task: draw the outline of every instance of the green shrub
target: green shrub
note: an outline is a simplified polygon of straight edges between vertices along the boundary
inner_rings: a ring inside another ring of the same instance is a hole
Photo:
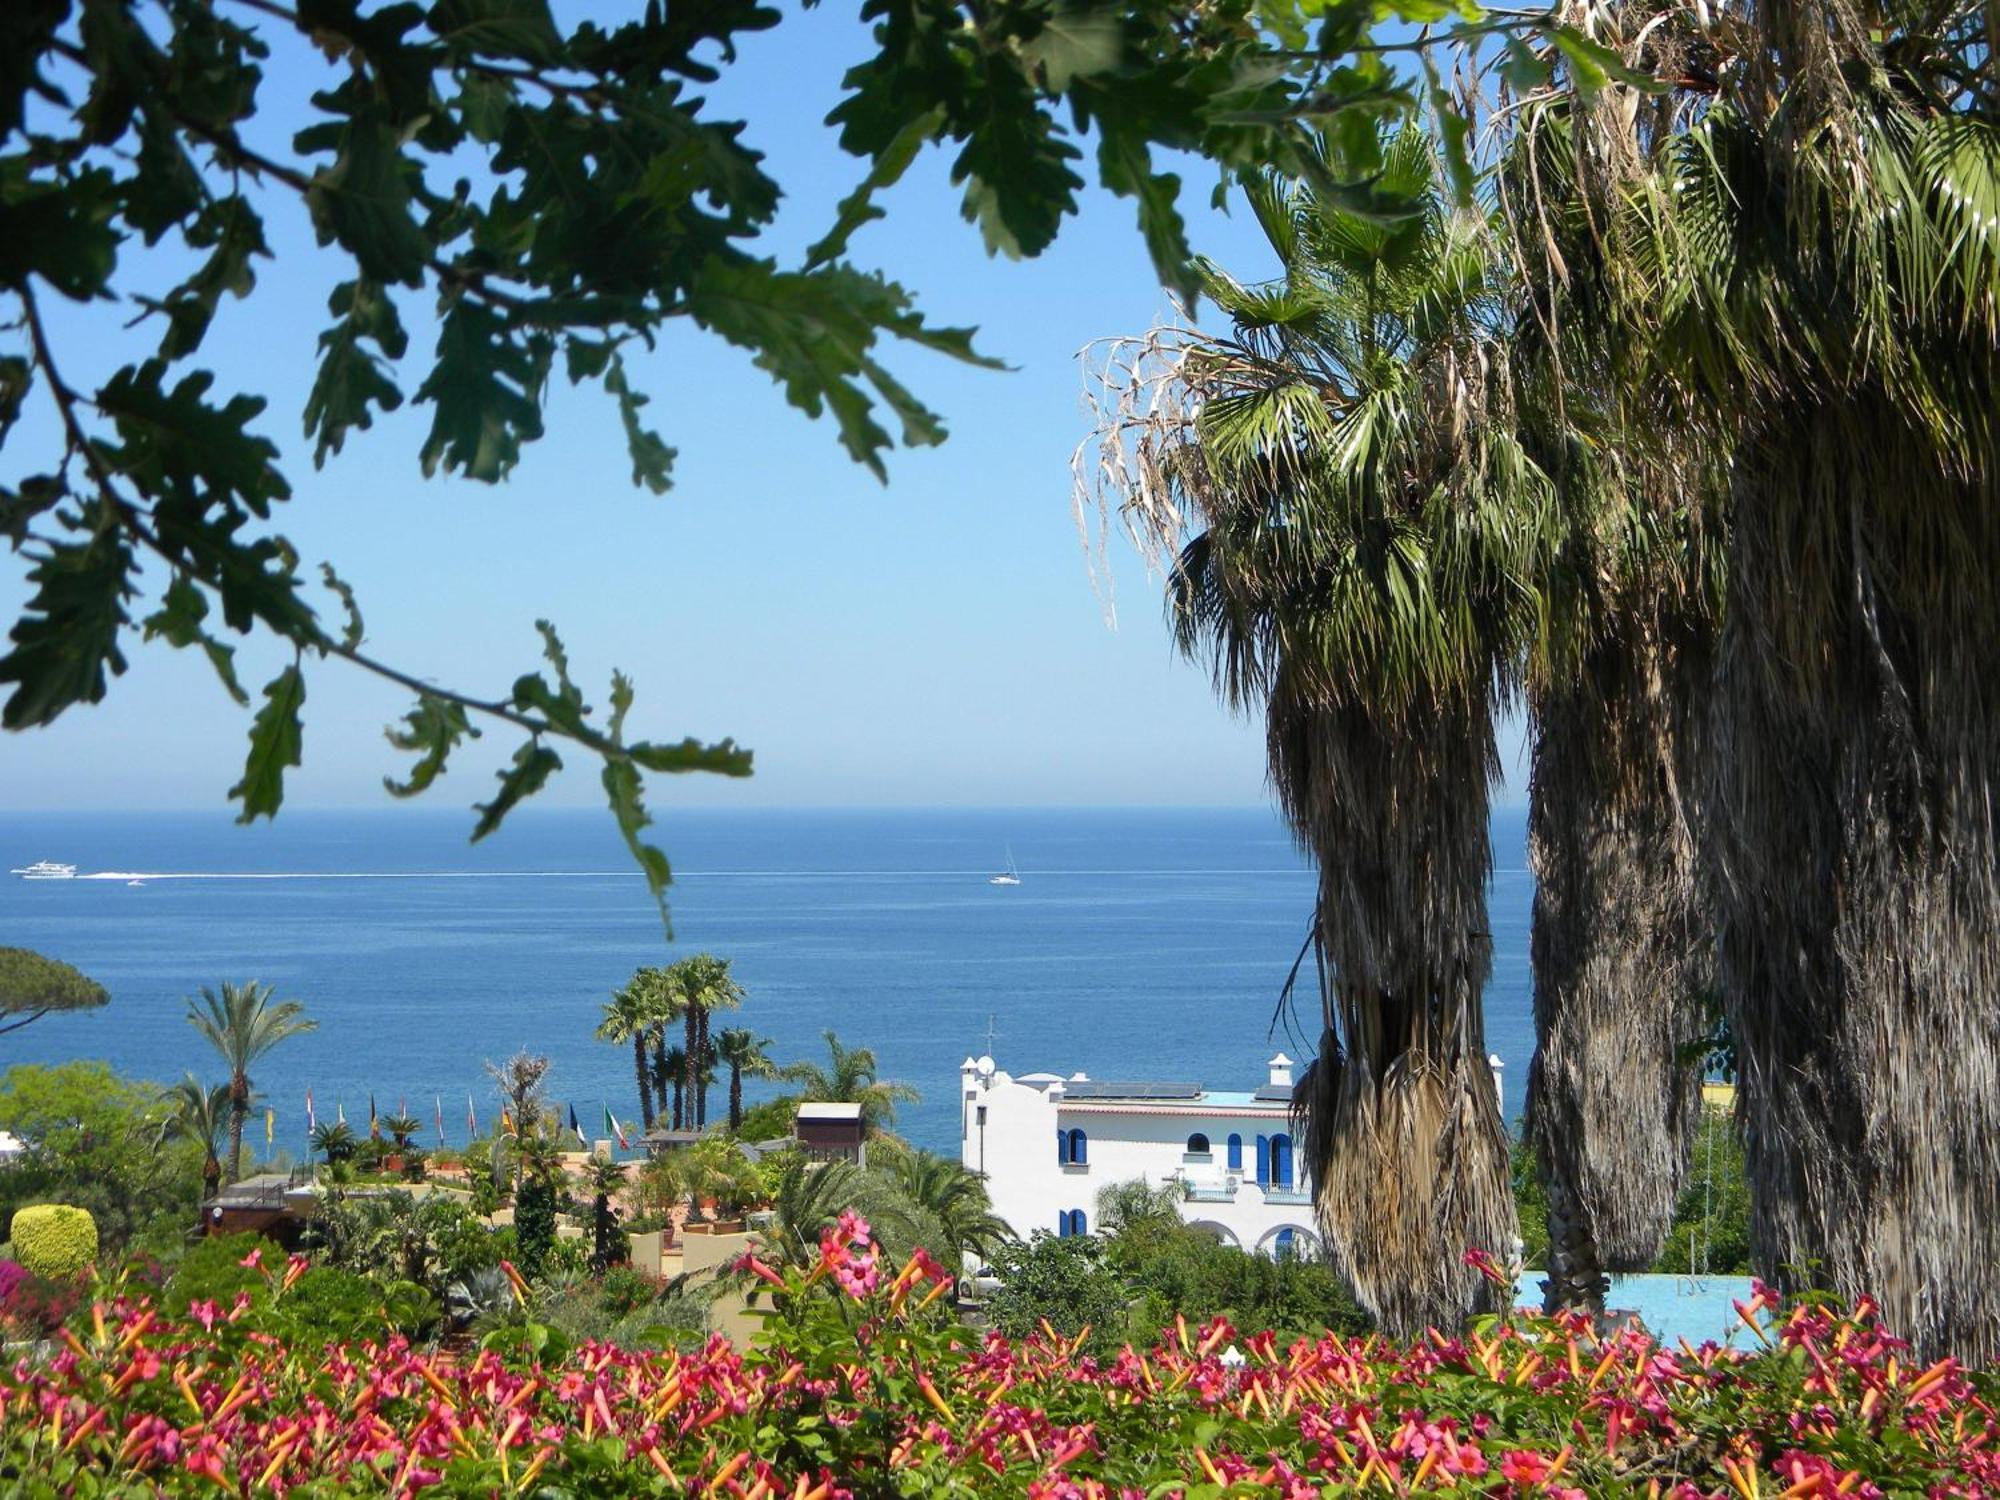
[[[97,1227],[89,1211],[62,1204],[44,1204],[19,1209],[12,1219],[11,1238],[16,1257],[32,1274],[55,1281],[76,1276],[96,1262],[99,1246]]]
[[[268,1279],[257,1268],[242,1264],[252,1253],[260,1250],[267,1260],[282,1260],[280,1252],[261,1236],[246,1232],[205,1238],[188,1251],[168,1281],[163,1298],[166,1308],[176,1316],[184,1316],[192,1303],[204,1300],[228,1309],[240,1293],[248,1293],[256,1304],[268,1298]]]
[[[384,1337],[387,1327],[384,1290],[369,1278],[332,1267],[309,1268],[272,1306],[261,1324],[273,1333],[297,1343],[328,1342],[360,1342]],[[254,1270],[244,1273],[255,1278]]]

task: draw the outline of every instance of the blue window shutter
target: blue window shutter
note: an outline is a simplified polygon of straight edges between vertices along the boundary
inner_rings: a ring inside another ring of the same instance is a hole
[[[1293,1186],[1292,1141],[1288,1134],[1280,1134],[1272,1138],[1272,1181],[1281,1188],[1289,1189]]]
[[[1087,1134],[1081,1129],[1072,1129],[1070,1140],[1070,1153],[1072,1162],[1079,1164],[1087,1164],[1088,1158]]]
[[[1256,1138],[1256,1153],[1255,1180],[1261,1187],[1270,1183],[1270,1138],[1260,1132]]]
[[[1088,1233],[1086,1212],[1078,1209],[1074,1211],[1075,1235],[1082,1236]]]
[[[1242,1168],[1242,1149],[1243,1143],[1241,1135],[1232,1133],[1227,1140],[1226,1166],[1228,1170],[1241,1172]]]
[[[1067,1135],[1059,1126],[1056,1131],[1057,1157],[1059,1164],[1066,1164],[1068,1159]]]
[[[1059,1211],[1058,1220],[1058,1238],[1065,1238],[1069,1236],[1069,1211]]]

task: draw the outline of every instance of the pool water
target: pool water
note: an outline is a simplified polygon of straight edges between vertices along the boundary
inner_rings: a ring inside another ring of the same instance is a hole
[[[1703,1341],[1753,1343],[1734,1309],[1734,1302],[1750,1300],[1753,1282],[1749,1276],[1708,1275],[1696,1277],[1668,1274],[1636,1274],[1613,1278],[1605,1303],[1608,1314],[1633,1313],[1660,1342],[1671,1345],[1684,1338],[1697,1347]],[[1540,1272],[1528,1271],[1521,1279],[1521,1301],[1532,1304],[1539,1290]]]

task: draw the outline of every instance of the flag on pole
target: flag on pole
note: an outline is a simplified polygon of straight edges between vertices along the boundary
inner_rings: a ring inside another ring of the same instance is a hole
[[[610,1110],[607,1103],[604,1107],[604,1114],[607,1131],[616,1138],[621,1149],[630,1149],[629,1141],[621,1124]]]
[[[316,1119],[312,1091],[308,1086],[305,1096],[305,1106],[309,1135],[316,1131]]]
[[[440,1148],[443,1148],[446,1142],[444,1124],[442,1114],[441,1096],[434,1096],[435,1104],[435,1120]]]
[[[267,1107],[266,1116],[266,1136],[267,1148],[274,1143],[275,1125],[275,1110]]]
[[[371,1138],[379,1139],[380,1133],[375,1100],[371,1089],[369,1096],[369,1131]]]
[[[588,1142],[581,1128],[573,1103],[569,1107],[569,1127],[578,1140],[581,1147],[586,1150],[588,1149]]]

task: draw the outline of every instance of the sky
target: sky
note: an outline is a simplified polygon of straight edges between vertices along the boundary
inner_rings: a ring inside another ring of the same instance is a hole
[[[273,400],[257,427],[277,444],[295,495],[277,523],[310,565],[328,558],[359,594],[373,655],[458,690],[495,696],[538,661],[537,617],[557,623],[592,702],[601,706],[614,665],[636,679],[633,732],[663,739],[733,737],[757,753],[753,779],[653,778],[655,806],[1253,805],[1267,801],[1261,728],[1224,710],[1201,669],[1174,656],[1161,619],[1159,583],[1122,544],[1110,550],[1117,628],[1109,628],[1102,580],[1094,588],[1071,511],[1070,456],[1086,429],[1078,352],[1104,336],[1139,333],[1170,314],[1126,203],[1093,189],[1054,247],[1032,262],[989,259],[948,181],[948,157],[933,151],[884,202],[889,215],[857,234],[850,257],[911,287],[932,323],[977,326],[979,346],[1010,369],[984,372],[920,351],[893,351],[886,362],[950,427],[942,447],[892,453],[886,486],[846,458],[831,425],[796,412],[745,355],[692,328],[678,328],[632,367],[659,430],[679,451],[674,490],[660,498],[633,487],[613,406],[596,388],[550,387],[546,435],[502,487],[423,477],[416,458],[430,414],[408,404],[315,472],[299,423],[327,293],[341,268],[315,249],[302,206],[286,194],[266,205],[272,260],[249,301],[224,305],[203,361],[218,371],[217,393],[248,388]],[[249,723],[195,658],[133,635],[108,699],[47,729],[0,737],[0,810],[218,808],[240,773]],[[741,118],[787,197],[766,251],[794,264],[863,172],[824,124],[843,71],[871,45],[846,5],[787,11],[775,31],[751,38],[712,96],[720,118]],[[381,730],[408,706],[403,695],[338,662],[309,664],[304,766],[288,778],[289,807],[383,806],[382,778],[400,767]],[[71,384],[95,384],[154,337],[122,328],[130,308],[61,309],[54,335]],[[1211,210],[1212,171],[1190,161],[1182,198],[1197,248],[1247,279],[1272,268],[1250,217]],[[280,141],[305,118],[318,60],[281,47],[265,84],[261,139]],[[434,807],[482,800],[515,741],[496,731],[460,758],[425,800]],[[0,477],[16,479],[53,461],[53,423],[45,409],[27,417],[0,453]],[[588,758],[578,753],[540,802],[586,806],[600,797]],[[421,381],[428,341],[421,303],[407,304],[406,395]],[[0,609],[11,622],[25,598],[25,559],[0,554]],[[150,292],[169,284],[172,264],[132,254],[126,274]],[[246,680],[268,677],[281,659],[245,643]],[[1509,730],[1503,760],[1520,783],[1519,735]]]

